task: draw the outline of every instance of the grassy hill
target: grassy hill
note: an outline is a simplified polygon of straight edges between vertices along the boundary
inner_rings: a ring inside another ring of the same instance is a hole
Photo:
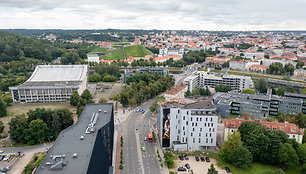
[[[141,45],[135,45],[133,46],[129,46],[124,48],[126,56],[127,57],[131,56],[134,57],[144,57],[145,55],[149,55],[153,54],[153,53]],[[118,60],[118,59],[122,60],[124,59],[122,49],[121,47],[113,51],[110,51],[106,52],[106,55],[100,57],[106,60]]]

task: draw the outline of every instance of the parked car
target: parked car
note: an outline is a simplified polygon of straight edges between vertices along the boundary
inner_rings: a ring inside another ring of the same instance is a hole
[[[180,167],[179,166],[178,171],[187,171],[186,168],[182,167]]]
[[[146,138],[145,136],[144,141],[147,141],[147,137]]]
[[[17,157],[21,156],[21,152],[17,152],[15,156]]]
[[[196,161],[199,161],[199,157],[197,156],[195,157]]]
[[[210,161],[209,157],[205,157],[206,161],[206,162],[210,162]]]
[[[200,157],[201,161],[204,162],[205,162],[205,161],[204,157]]]
[[[1,154],[5,151],[2,150],[0,150],[0,154]]]
[[[5,167],[4,166],[1,170],[1,172],[7,173],[5,172],[7,172],[7,168]]]
[[[189,160],[189,159],[188,155],[185,155],[185,160]]]
[[[0,156],[0,161],[2,161],[3,160],[5,156],[3,155]]]
[[[11,155],[8,155],[4,157],[3,161],[5,161],[9,160],[10,156]]]
[[[142,147],[142,151],[145,151],[146,149],[143,145]]]
[[[227,167],[225,167],[226,172],[229,173],[230,173],[230,169]]]
[[[179,158],[182,162],[184,159],[185,158],[181,155],[179,155]]]
[[[189,163],[185,164],[185,167],[188,169],[190,169],[190,165],[188,164]]]

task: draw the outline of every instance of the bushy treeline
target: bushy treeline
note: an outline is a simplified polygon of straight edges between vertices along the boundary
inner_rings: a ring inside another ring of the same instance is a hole
[[[242,123],[237,132],[231,136],[228,137],[228,139],[222,147],[220,151],[220,155],[222,159],[240,168],[246,168],[251,166],[253,161],[259,162],[265,164],[276,164],[281,166],[284,168],[290,168],[295,167],[299,165],[299,162],[303,166],[306,161],[306,146],[301,144],[297,143],[295,139],[289,138],[285,132],[277,130],[273,130],[269,129],[255,121],[253,122],[246,122]]]
[[[19,144],[29,144],[31,145],[45,142],[54,141],[62,130],[68,127],[74,123],[72,113],[68,108],[60,109],[53,109],[55,110],[40,108],[36,108],[35,110],[31,110],[25,115],[18,115],[11,119],[9,123],[10,131],[9,129],[10,138]]]
[[[172,86],[173,86],[175,81],[173,77],[168,75],[167,76],[163,76],[158,74],[153,74],[147,73],[141,74],[137,73],[133,75],[127,80],[128,87],[124,88],[120,94],[120,103],[125,106],[129,106],[127,105],[134,106],[140,104],[148,99],[152,98],[163,92],[167,90]]]

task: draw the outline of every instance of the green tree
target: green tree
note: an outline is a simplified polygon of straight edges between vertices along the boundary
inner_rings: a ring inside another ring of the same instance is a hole
[[[306,163],[304,163],[302,167],[302,174],[306,174]]]
[[[285,65],[284,68],[288,75],[293,75],[295,67],[293,66],[295,65],[293,65],[289,63]]]
[[[191,96],[193,94],[188,90],[187,90],[184,95],[186,97]]]
[[[278,87],[280,88],[277,88],[276,93],[278,96],[284,96],[285,90],[286,89],[282,87]]]
[[[111,75],[108,75],[104,76],[102,81],[105,82],[113,82],[117,81],[117,77]]]
[[[174,157],[172,153],[170,152],[165,152],[164,154],[164,158],[166,163],[169,169],[170,168],[174,168],[175,164],[174,161]]]
[[[232,89],[230,85],[225,85],[221,83],[222,84],[219,84],[215,86],[215,90],[218,92],[227,92],[232,90]]]
[[[306,163],[306,144],[299,144],[297,151],[297,154],[301,163],[302,164]]]
[[[248,88],[247,89],[243,89],[242,92],[243,93],[256,94],[256,91],[252,89]]]
[[[102,77],[98,74],[96,73],[92,73],[94,74],[90,74],[88,78],[88,81],[91,82],[97,82],[101,81]]]
[[[69,52],[65,52],[62,56],[61,60],[61,64],[66,65],[71,64],[75,64],[80,61],[80,58],[77,52],[73,51],[67,51]]]
[[[70,97],[70,104],[73,106],[77,106],[78,105],[80,101],[80,97],[77,91],[75,91],[77,90],[73,91],[72,95]]]
[[[286,85],[285,90],[286,92],[295,93],[296,93],[296,91],[292,85]]]
[[[242,146],[241,135],[240,137],[240,132],[235,132],[234,134],[230,135],[229,134],[226,141],[225,141],[223,146],[221,147],[220,152],[219,154],[222,159],[227,162],[231,163],[231,159],[230,157],[234,149],[239,147]]]
[[[0,133],[3,133],[4,129],[4,126],[2,121],[0,121]]]
[[[85,89],[81,95],[81,98],[85,100],[86,102],[86,103],[91,100],[92,100],[92,95],[88,89]]]
[[[301,94],[306,94],[306,88],[302,89],[300,91]]]
[[[266,55],[265,53],[264,58],[269,59],[270,57],[267,53]]]
[[[47,129],[48,131],[47,124],[42,121],[43,120],[38,119],[30,122],[29,129],[25,132],[28,132],[26,138],[29,144],[33,145],[34,144],[41,143],[46,140],[47,134]]]
[[[280,164],[281,164],[287,167],[287,168],[291,168],[296,166],[297,165],[299,160],[298,156],[295,151],[291,144],[285,143],[281,143],[280,145],[278,157]]]
[[[10,130],[9,128],[10,139],[14,140],[17,143],[23,143],[23,144],[27,142],[25,138],[26,136],[26,131],[24,131],[28,129],[28,123],[26,118],[25,115],[18,115],[11,119],[11,121],[9,123]]]
[[[296,69],[303,68],[304,64],[304,62],[300,60],[298,60],[296,65]]]
[[[218,174],[218,172],[215,168],[213,164],[211,164],[210,168],[208,170],[207,174]]]
[[[255,89],[261,93],[266,93],[267,91],[267,83],[265,79],[263,78],[261,78],[256,81],[255,82]]]
[[[7,114],[7,106],[5,102],[0,98],[0,117],[6,116]]]
[[[230,156],[231,162],[233,165],[239,168],[246,168],[251,167],[252,161],[253,160],[252,153],[246,148],[242,146],[238,146],[240,147],[235,148],[232,152]]]
[[[100,98],[98,103],[107,103],[108,102],[107,99],[106,99],[103,97]]]

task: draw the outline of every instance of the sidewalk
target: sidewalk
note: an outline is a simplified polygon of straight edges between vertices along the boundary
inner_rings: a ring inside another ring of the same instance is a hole
[[[160,168],[161,174],[169,174],[169,171],[167,166],[164,160],[164,156],[163,151],[160,146],[160,143],[157,137],[156,142],[154,148],[155,146],[155,153],[157,153],[157,149],[159,150],[161,158],[162,158],[163,166],[162,168],[160,165]]]
[[[118,132],[117,141],[117,145],[116,158],[115,173],[116,174],[120,174],[120,168],[119,170],[120,164],[121,156],[120,152],[121,154],[121,131]]]

